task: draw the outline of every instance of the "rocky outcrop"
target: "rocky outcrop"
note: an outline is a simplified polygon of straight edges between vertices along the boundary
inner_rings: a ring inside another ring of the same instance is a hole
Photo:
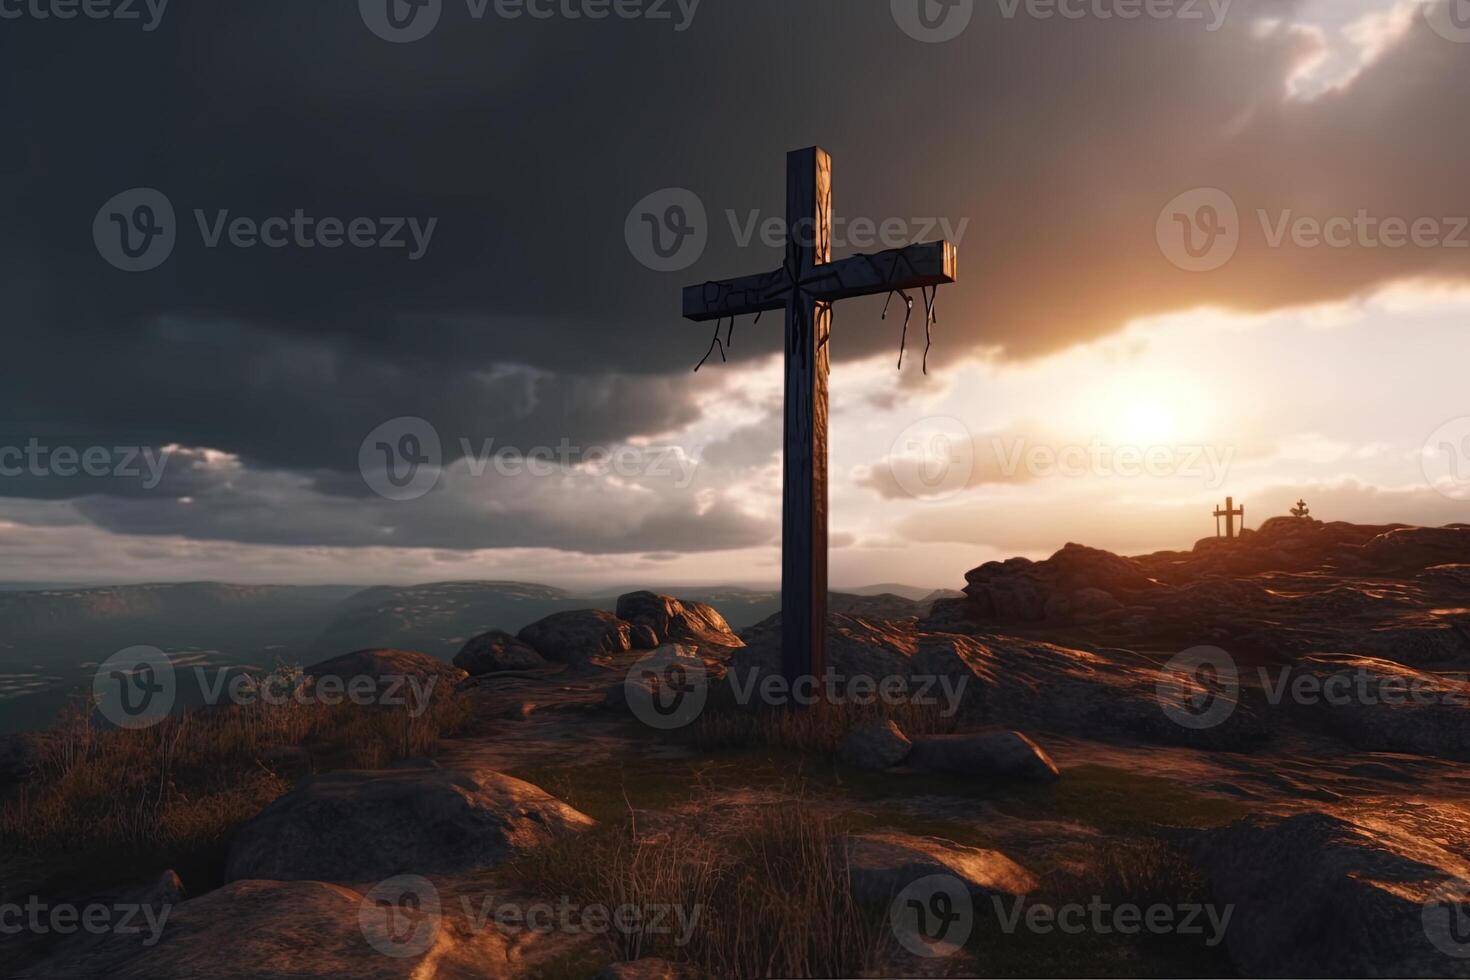
[[[571,664],[582,664],[595,657],[625,652],[632,649],[631,624],[606,611],[589,609],[556,613],[528,625],[519,632],[518,639],[534,649],[547,660]]]
[[[1363,751],[1409,753],[1470,761],[1470,684],[1461,676],[1426,673],[1387,660],[1339,655],[1319,655],[1303,659],[1285,681],[1294,691],[1282,688],[1287,707]],[[1306,677],[1314,682],[1301,688]]]
[[[592,820],[531,784],[490,770],[407,769],[335,772],[311,777],[239,828],[228,852],[227,879],[323,880],[347,883],[365,882],[407,872],[433,874],[496,866],[526,849],[591,826]]]
[[[908,677],[910,659],[917,650],[917,639],[913,630],[883,621],[871,621],[839,613],[828,613],[826,668],[845,682],[860,676],[880,680],[887,677]],[[779,673],[781,668],[781,615],[778,613],[739,633],[745,646],[732,654],[729,663],[730,670],[742,674],[753,669],[759,677],[768,673]]]
[[[636,627],[645,627],[653,634],[653,642],[641,648],[652,648],[667,643],[710,644],[720,646],[737,647],[742,644],[722,615],[709,604],[690,600],[683,600],[647,591],[623,594],[617,600],[616,615]]]
[[[1470,900],[1470,861],[1430,841],[1403,836],[1324,813],[1312,812],[1286,817],[1257,816],[1202,835],[1192,846],[1208,878],[1214,904],[1235,907],[1225,936],[1229,954],[1237,969],[1245,976],[1470,976],[1470,944],[1449,930],[1450,919]]]
[[[468,676],[464,670],[423,653],[394,649],[364,649],[323,661],[306,668],[306,675],[318,682],[329,677],[348,685],[356,678],[372,678],[380,682],[394,682],[408,677],[435,678],[446,687],[451,687]]]
[[[1412,527],[1395,528],[1377,536],[1362,546],[1362,559],[1375,567],[1402,572],[1420,570],[1437,565],[1470,563],[1470,525],[1458,524],[1440,528]]]
[[[854,768],[868,770],[883,770],[899,764],[909,754],[913,743],[892,720],[885,719],[862,723],[854,727],[844,738],[838,750],[838,757],[841,762]]]
[[[549,662],[530,646],[511,634],[497,629],[470,639],[454,657],[453,663],[473,677],[499,671],[536,669],[549,666]]]
[[[976,897],[1012,897],[1025,895],[1038,888],[1038,881],[1031,873],[1000,852],[962,846],[951,842],[899,833],[869,833],[852,835],[842,839],[853,895],[863,903],[885,903],[915,881],[933,875],[953,876]]]
[[[908,767],[918,771],[950,774],[988,780],[1035,782],[1054,782],[1060,777],[1060,771],[1049,755],[1027,736],[1014,731],[921,736],[915,738],[906,762]]]
[[[150,943],[146,927],[141,935],[129,936],[108,933],[104,941],[84,948],[73,942],[61,954],[22,975],[37,978],[107,977],[111,980],[194,980],[204,977],[238,980],[263,977],[320,978],[354,977],[377,980],[418,977],[443,954],[451,940],[449,932],[415,910],[413,916],[402,916],[395,938],[408,940],[397,947],[387,938],[374,945],[364,928],[366,896],[350,889],[318,881],[269,881],[243,880],[176,905],[164,921],[161,941]]]
[[[967,573],[965,594],[971,598],[977,618],[1003,621],[1073,623],[1088,622],[1164,590],[1133,561],[1104,551],[1070,543],[1046,561],[1033,562],[1023,557],[988,563]]]
[[[111,975],[111,966],[155,944],[164,935],[177,909],[185,899],[184,885],[175,871],[169,869],[147,883],[89,896],[74,904],[80,909],[95,907],[134,909],[128,931],[122,929],[97,931],[85,928],[64,939],[35,966],[16,975],[27,977],[63,978]],[[39,943],[59,938],[47,932],[31,936],[24,930],[18,937],[12,933],[6,941],[14,946],[31,939]]]

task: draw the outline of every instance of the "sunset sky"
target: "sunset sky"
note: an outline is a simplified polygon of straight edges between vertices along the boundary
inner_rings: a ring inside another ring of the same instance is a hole
[[[355,1],[169,7],[154,31],[119,22],[0,21],[0,86],[14,143],[0,161],[1,467],[28,446],[167,454],[160,478],[0,470],[0,581],[410,582],[493,577],[568,585],[774,584],[779,574],[781,389],[780,316],[738,322],[729,359],[694,372],[711,328],[679,319],[682,285],[775,268],[780,251],[741,237],[751,215],[781,216],[786,150],[818,143],[834,154],[835,213],[959,243],[960,281],[941,290],[927,377],[920,313],[897,371],[900,303],[882,320],[882,297],[838,304],[832,342],[832,583],[959,587],[966,569],[1000,556],[1045,556],[1070,540],[1128,553],[1185,547],[1214,532],[1213,507],[1233,495],[1252,526],[1304,499],[1321,519],[1438,524],[1470,520],[1470,129],[1470,11],[1420,0],[1200,0],[1203,17],[1109,18],[1115,0],[1063,3],[1080,16],[1035,17],[1027,1],[974,0],[972,22],[955,38],[934,44],[906,34],[897,0],[707,0],[662,19],[475,18],[462,0],[446,0],[438,26],[423,40],[392,44],[369,31]],[[435,220],[423,249],[210,246],[195,213]],[[92,228],[105,202],[136,187],[158,189],[177,212],[177,244],[157,269],[125,273],[101,256]],[[690,190],[705,212],[698,257],[670,272],[647,267],[625,234],[642,200],[665,201],[670,187]],[[442,445],[430,491],[387,500],[360,465],[382,432],[396,446],[406,417],[425,419]],[[477,451],[603,447],[582,464],[508,473]],[[1216,248],[1191,257],[1179,235],[1224,202]],[[82,81],[81,65],[119,80],[113,92]]]

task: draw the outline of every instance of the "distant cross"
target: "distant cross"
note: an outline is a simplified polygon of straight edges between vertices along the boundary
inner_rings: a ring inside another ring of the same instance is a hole
[[[782,576],[783,673],[790,679],[823,674],[827,610],[828,499],[828,401],[829,341],[833,303],[846,298],[933,287],[957,280],[957,249],[944,240],[832,261],[832,217],[831,157],[823,150],[814,146],[787,154],[787,238],[785,263],[768,273],[686,287],[683,292],[683,316],[697,322],[784,309],[786,313]]]
[[[1226,539],[1235,539],[1235,518],[1240,516],[1242,530],[1244,530],[1244,509],[1243,504],[1237,509],[1234,505],[1233,497],[1227,497],[1226,503],[1223,510],[1217,507],[1214,513],[1217,524],[1217,537],[1219,537],[1220,527],[1219,522],[1221,517],[1226,518]]]
[[[1295,508],[1291,509],[1290,513],[1299,519],[1308,517],[1310,514],[1310,509],[1307,505],[1304,499],[1299,499]]]

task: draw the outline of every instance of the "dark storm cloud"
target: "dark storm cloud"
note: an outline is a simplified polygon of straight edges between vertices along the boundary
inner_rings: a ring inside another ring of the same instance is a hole
[[[1256,208],[1327,215],[1442,216],[1470,214],[1470,133],[1455,125],[1470,75],[1468,52],[1416,22],[1407,38],[1346,88],[1305,104],[1284,97],[1285,77],[1311,50],[1300,35],[1254,33],[1256,15],[1291,11],[1288,0],[1237,0],[1219,32],[1182,20],[1010,19],[982,0],[970,29],[946,45],[919,44],[898,31],[886,1],[704,0],[687,31],[655,20],[475,20],[454,0],[426,40],[394,46],[371,35],[352,0],[258,0],[238,4],[175,4],[152,33],[109,22],[13,20],[0,31],[0,80],[10,145],[0,159],[0,275],[6,356],[0,366],[0,417],[11,445],[40,433],[59,443],[208,446],[239,455],[247,468],[292,470],[325,494],[358,494],[356,447],[371,428],[393,416],[422,415],[452,437],[492,437],[522,445],[610,440],[672,429],[698,416],[690,368],[706,335],[677,317],[681,284],[774,267],[778,252],[736,242],[751,209],[781,214],[784,151],[818,141],[834,153],[838,215],[962,226],[960,283],[942,292],[935,362],[998,346],[1014,357],[1038,354],[1112,331],[1129,318],[1206,302],[1255,310],[1344,297],[1404,275],[1464,276],[1466,249],[1270,248],[1248,230],[1232,263],[1207,275],[1180,272],[1160,254],[1154,221],[1170,196],[1204,185],[1228,191],[1249,223]],[[193,210],[236,218],[438,219],[421,259],[403,249],[205,247]],[[90,233],[101,203],[131,187],[158,187],[177,209],[179,241],[170,259],[152,272],[123,274],[100,259]],[[696,191],[711,216],[710,247],[687,272],[657,273],[639,265],[624,243],[624,221],[635,200],[673,185]],[[839,307],[833,351],[841,359],[895,348],[897,324],[873,299]],[[3,480],[0,495],[130,495],[126,486]],[[779,350],[777,321],[738,331],[738,358]],[[230,519],[238,540],[270,538],[269,516],[246,510]],[[639,549],[674,549],[670,536],[713,534],[666,519]],[[156,515],[124,523],[143,531],[190,527]],[[420,544],[453,536],[425,529]]]

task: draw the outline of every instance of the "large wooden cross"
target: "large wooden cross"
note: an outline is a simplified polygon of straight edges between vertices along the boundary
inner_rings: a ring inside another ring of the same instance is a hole
[[[828,508],[828,383],[831,306],[836,300],[953,283],[957,276],[957,249],[945,240],[831,261],[832,213],[831,158],[825,151],[814,146],[787,154],[787,238],[785,263],[768,273],[686,287],[683,292],[683,315],[698,322],[782,309],[786,311],[782,555],[782,595],[783,673],[791,682],[803,676],[821,677],[824,672],[827,601]]]

